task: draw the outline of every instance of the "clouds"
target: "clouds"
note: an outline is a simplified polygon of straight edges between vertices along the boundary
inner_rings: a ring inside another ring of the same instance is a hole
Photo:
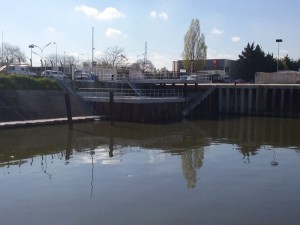
[[[207,50],[207,58],[210,59],[230,59],[235,60],[235,56],[234,56],[231,54],[224,52],[221,50],[217,50],[209,48]]]
[[[157,19],[166,20],[164,21],[168,20],[168,16],[167,13],[163,12],[152,11],[151,13],[150,11],[150,16],[155,19]]]
[[[125,17],[125,14],[121,12],[119,12],[116,8],[110,7],[105,8],[105,9],[101,12],[94,8],[88,6],[82,5],[75,7],[75,11],[83,13],[89,17],[96,18],[94,19],[101,20],[110,20],[117,19]]]
[[[113,7],[109,7],[105,8],[101,13],[98,9],[84,5],[79,5],[81,6],[76,6],[74,10],[77,12],[80,12],[84,14],[89,17],[99,20],[110,20],[122,18],[126,16],[125,14],[117,10],[117,9]],[[167,13],[165,12],[158,12],[154,10],[150,12],[150,17],[152,17],[154,19],[160,19],[165,21],[168,20],[169,17]]]
[[[50,26],[46,28],[46,31],[50,32],[54,32],[55,30],[55,28]]]
[[[81,6],[76,6],[75,9],[76,12],[80,12],[84,14],[89,17],[93,18],[97,20],[106,21],[110,20],[119,19],[125,17],[125,14],[119,11],[115,8],[113,7],[109,7],[105,8],[102,12],[99,11],[95,8],[83,5],[79,5]],[[105,37],[108,38],[112,38],[127,37],[128,35],[123,34],[121,30],[116,29],[112,28],[107,28],[105,32]]]
[[[215,28],[212,28],[210,32],[212,33],[210,34],[217,35],[221,35],[225,32],[224,31],[217,29],[219,28],[213,27]]]
[[[218,27],[214,27],[210,30],[210,34],[213,36],[220,36],[224,34],[225,33],[224,31],[217,28]],[[239,42],[241,38],[237,36],[232,36],[230,39],[231,41],[235,43]]]
[[[172,66],[172,60],[167,56],[157,52],[153,52],[153,53],[149,55],[149,58],[155,67],[160,69],[164,67],[166,67],[170,70]]]
[[[236,36],[233,36],[231,39],[232,42],[236,42],[235,43],[240,41],[240,37]]]
[[[105,37],[110,38],[116,38],[121,37],[126,38],[128,35],[122,33],[122,31],[112,28],[108,28],[105,33]]]

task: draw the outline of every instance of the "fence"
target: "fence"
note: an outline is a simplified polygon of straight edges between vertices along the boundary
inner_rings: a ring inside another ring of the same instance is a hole
[[[162,98],[174,98],[183,97],[183,91],[178,89],[143,89],[140,94],[138,94],[132,89],[122,89],[102,88],[82,88],[78,89],[78,94],[79,94],[84,98],[97,98],[97,97],[101,98],[105,97],[109,98],[109,92],[113,91],[115,97],[123,98],[134,97],[141,97]]]

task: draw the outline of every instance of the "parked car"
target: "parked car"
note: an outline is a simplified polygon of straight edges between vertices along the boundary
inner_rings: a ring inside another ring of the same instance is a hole
[[[187,75],[181,75],[180,78],[180,80],[187,80]]]
[[[87,71],[76,70],[74,73],[75,79],[78,80],[91,80],[92,74],[91,72]]]
[[[7,69],[7,73],[12,74],[16,74],[32,76],[37,76],[37,74],[30,71],[29,66],[26,64],[10,64],[8,68]]]
[[[196,80],[200,79],[200,76],[196,74],[192,74],[187,76],[187,80]]]
[[[67,77],[63,72],[59,71],[50,70],[46,70],[42,72],[41,76],[44,77],[51,78],[62,79],[66,79]]]
[[[233,82],[238,83],[247,83],[242,79],[237,79]]]

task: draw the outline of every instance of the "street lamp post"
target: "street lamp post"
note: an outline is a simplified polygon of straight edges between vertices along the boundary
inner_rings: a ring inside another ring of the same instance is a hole
[[[55,42],[52,43],[56,45],[56,59],[55,64],[57,68],[57,43]]]
[[[41,53],[40,55],[41,59],[41,63],[43,60],[43,50],[53,42],[49,42],[48,44],[42,47],[42,48],[34,44],[32,44],[33,46],[39,48]]]
[[[41,58],[41,55],[37,53],[34,51],[31,52],[33,53]],[[41,66],[42,68],[43,66],[43,62],[40,58]]]
[[[31,60],[30,58],[31,64],[31,70],[32,68],[32,50],[34,47],[34,45],[32,44],[28,46],[31,50]]]
[[[282,41],[282,39],[276,39],[276,41],[278,44],[278,53],[277,66],[277,71],[278,73],[279,65],[279,45]]]

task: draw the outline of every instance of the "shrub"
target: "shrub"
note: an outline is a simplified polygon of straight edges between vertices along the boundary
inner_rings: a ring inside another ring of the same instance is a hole
[[[46,78],[35,78],[23,75],[5,75],[0,73],[0,90],[59,90],[61,89],[57,81]]]

